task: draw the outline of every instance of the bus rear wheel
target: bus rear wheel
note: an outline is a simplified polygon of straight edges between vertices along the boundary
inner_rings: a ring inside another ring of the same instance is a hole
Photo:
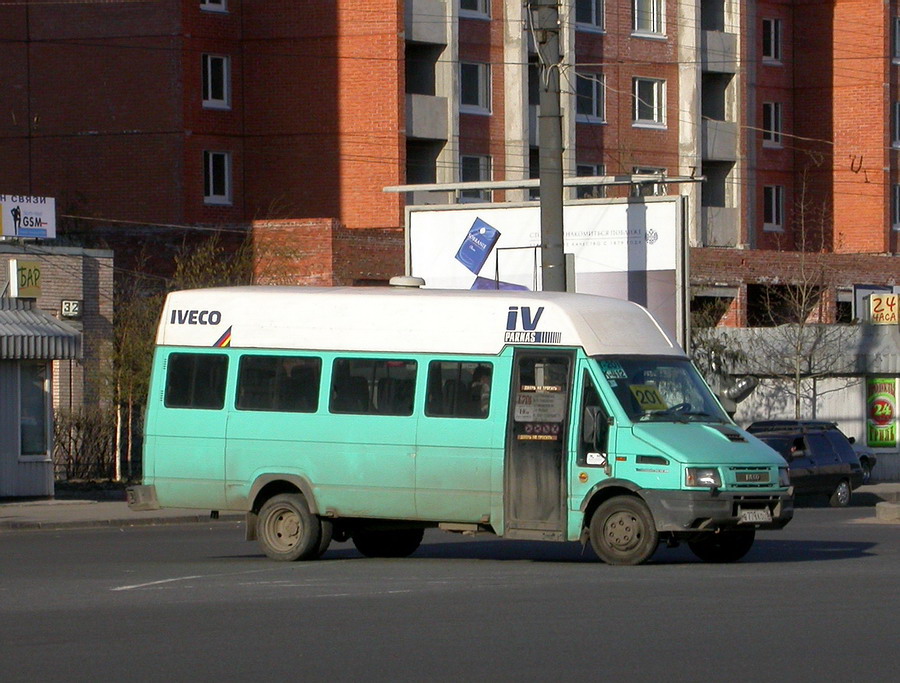
[[[320,554],[322,530],[319,519],[311,513],[304,497],[299,494],[278,494],[264,503],[258,514],[257,527],[257,537],[262,548],[269,558],[281,561],[291,561],[313,559]]]
[[[714,563],[728,563],[735,562],[744,557],[751,548],[755,539],[755,529],[739,529],[715,533],[711,532],[688,542],[689,547],[696,556],[705,562]]]
[[[417,550],[424,536],[424,529],[416,529],[376,530],[357,530],[352,535],[352,540],[357,550],[366,557],[379,558],[398,558],[407,557]]]
[[[592,547],[600,559],[607,564],[618,565],[636,565],[646,562],[654,554],[659,542],[659,537],[652,514],[646,504],[640,498],[629,496],[616,496],[601,504],[592,517],[590,522],[589,533]]]

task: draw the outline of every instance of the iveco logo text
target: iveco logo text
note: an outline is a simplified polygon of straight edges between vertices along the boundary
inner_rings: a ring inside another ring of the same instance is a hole
[[[537,331],[537,327],[545,307],[539,307],[536,312],[532,313],[531,307],[523,306],[524,307],[510,306],[508,313],[504,341],[508,343],[534,343],[553,344],[561,342],[561,332]],[[521,321],[521,330],[518,328]]]
[[[186,325],[218,325],[221,321],[221,312],[214,310],[185,310],[173,309],[170,318],[170,324]]]

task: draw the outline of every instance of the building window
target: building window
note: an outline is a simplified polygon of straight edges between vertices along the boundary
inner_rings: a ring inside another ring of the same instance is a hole
[[[208,204],[226,205],[231,204],[231,154],[226,152],[203,151],[204,169],[204,201]]]
[[[660,35],[664,34],[664,0],[633,0],[633,32],[637,34],[649,34]]]
[[[465,16],[481,18],[490,17],[490,0],[460,0],[459,4],[460,16]]]
[[[491,156],[473,155],[461,155],[460,160],[460,182],[491,181]],[[491,201],[491,190],[461,190],[460,195],[460,202],[470,202]]]
[[[763,226],[765,231],[782,231],[784,223],[784,186],[764,186]]]
[[[636,126],[659,127],[665,127],[665,80],[633,78],[633,99],[634,103],[633,116],[633,122]]]
[[[631,195],[636,197],[645,196],[662,196],[666,194],[667,188],[664,182],[647,181],[645,182],[637,182],[632,186]],[[665,176],[666,172],[666,168],[654,167],[633,167],[633,175],[654,175]]]
[[[601,74],[583,74],[576,74],[576,121],[583,123],[605,122],[605,77]]]
[[[230,88],[229,57],[218,55],[202,54],[202,86],[203,106],[207,108],[225,109],[230,108]]]
[[[215,12],[227,12],[227,0],[200,0],[200,8],[203,10]]]
[[[575,0],[575,18],[577,27],[581,29],[596,30],[604,30],[604,10],[605,0]]]
[[[576,189],[576,198],[580,199],[601,198],[606,197],[606,186],[598,185],[579,185]],[[605,166],[601,164],[576,164],[576,176],[581,177],[586,177],[601,176],[605,175]]]
[[[490,95],[490,65],[485,63],[460,62],[460,111],[466,113],[490,114]]]
[[[49,381],[48,364],[41,362],[20,362],[19,367],[19,409],[20,431],[20,455],[30,459],[37,458],[44,459],[49,457]]]
[[[900,231],[900,184],[894,184],[892,187],[892,205],[891,209],[892,223],[892,229]]]
[[[892,57],[895,62],[900,62],[900,17],[892,17]]]
[[[763,104],[763,146],[776,147],[781,147],[782,120],[780,103],[767,102]]]
[[[781,19],[762,19],[762,57],[764,61],[781,62]]]
[[[892,103],[892,121],[891,125],[892,133],[892,143],[893,147],[900,147],[900,101],[896,101]]]

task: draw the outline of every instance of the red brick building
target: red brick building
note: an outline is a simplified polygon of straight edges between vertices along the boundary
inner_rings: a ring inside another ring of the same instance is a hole
[[[0,102],[3,106],[0,187],[3,192],[57,197],[61,234],[93,232],[118,247],[148,233],[176,246],[190,226],[238,229],[263,221],[256,243],[285,246],[298,282],[361,283],[381,282],[403,270],[404,201],[418,199],[382,191],[384,187],[412,183],[521,179],[537,176],[536,92],[539,70],[526,10],[521,0],[162,0],[148,3],[23,3],[0,6]],[[742,3],[735,0],[571,0],[560,4],[565,175],[618,175],[653,170],[672,176],[703,175],[705,183],[654,188],[687,195],[693,283],[699,302],[714,297],[730,303],[726,321],[742,324],[760,319],[754,307],[765,288],[791,285],[797,250],[816,254],[823,280],[824,316],[848,316],[847,303],[859,269],[843,267],[840,254],[876,254],[861,271],[865,284],[898,285],[896,228],[900,228],[896,148],[900,148],[896,4],[857,0]],[[524,191],[493,192],[494,202],[526,199]],[[450,193],[431,202],[489,198],[479,191],[474,198]]]

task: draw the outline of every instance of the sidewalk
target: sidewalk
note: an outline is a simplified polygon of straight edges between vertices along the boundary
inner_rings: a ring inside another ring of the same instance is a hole
[[[137,512],[129,510],[126,503],[120,500],[58,499],[49,500],[0,503],[0,533],[13,530],[118,527],[206,522],[210,520],[209,510],[181,509],[171,509]],[[850,507],[859,509],[861,515],[886,522],[900,523],[900,483],[872,483],[854,491]],[[221,519],[242,520],[244,515],[237,513],[223,513]],[[879,512],[876,517],[876,504]]]

